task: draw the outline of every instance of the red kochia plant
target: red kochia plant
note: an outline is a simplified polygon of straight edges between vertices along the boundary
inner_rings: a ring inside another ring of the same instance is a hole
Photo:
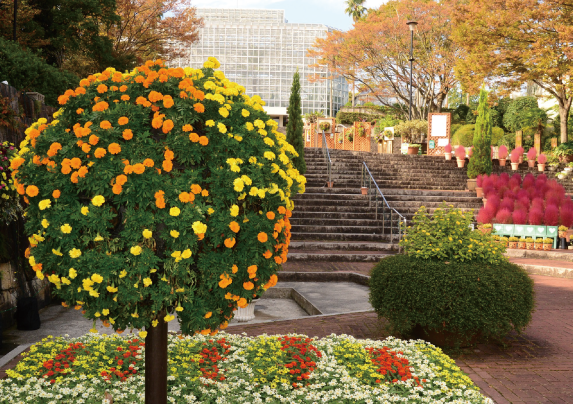
[[[549,205],[545,207],[544,220],[544,224],[548,226],[557,226],[559,223],[559,208],[555,205]]]
[[[506,146],[504,145],[500,145],[498,151],[498,155],[499,159],[506,159],[508,154],[508,150]]]
[[[511,152],[510,159],[512,163],[518,163],[519,161],[520,156],[521,156],[517,150],[518,149],[515,149]]]
[[[522,188],[525,189],[531,188],[535,186],[536,181],[534,176],[530,174],[527,174],[524,178],[522,184]]]
[[[544,214],[542,209],[536,206],[531,208],[529,212],[528,219],[529,224],[534,225],[538,225],[542,224],[544,218]]]
[[[506,209],[501,209],[497,212],[496,217],[496,222],[504,224],[511,224],[512,216],[512,212]]]
[[[481,208],[475,220],[479,223],[491,223],[494,217],[494,214],[491,210],[486,207],[482,208]]]
[[[513,211],[512,215],[513,223],[516,224],[526,224],[527,222],[527,214],[525,210],[523,209],[517,209]]]
[[[538,163],[541,164],[546,164],[547,160],[547,156],[544,154],[540,154],[538,157]]]
[[[573,204],[565,202],[561,207],[560,216],[560,221],[561,225],[568,227],[571,227],[573,224]],[[570,198],[568,201],[571,202]]]
[[[502,210],[506,209],[507,210],[511,212],[513,211],[514,207],[514,199],[506,197],[504,197],[504,198],[501,202],[499,209]]]
[[[452,148],[450,144],[448,143],[444,148],[445,153],[451,153]]]
[[[461,145],[457,147],[455,151],[455,156],[456,154],[457,159],[464,160],[466,156],[466,152],[464,146],[461,146]]]
[[[527,153],[527,156],[528,160],[535,160],[537,155],[537,151],[536,149],[532,147],[532,149],[531,147]]]
[[[481,175],[483,174],[479,174],[476,179],[476,186],[480,188],[483,186],[483,179],[488,177],[487,174]]]

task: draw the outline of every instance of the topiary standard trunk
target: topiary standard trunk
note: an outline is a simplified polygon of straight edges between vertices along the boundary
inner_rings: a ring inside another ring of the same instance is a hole
[[[289,105],[287,111],[289,118],[287,126],[287,142],[291,144],[298,154],[298,157],[292,157],[292,163],[302,176],[306,171],[306,165],[304,155],[303,125],[301,107],[300,84],[299,74],[297,70],[294,75],[291,89],[291,93],[289,101]]]
[[[473,142],[473,154],[469,162],[467,174],[470,179],[476,178],[479,174],[491,174],[492,170],[491,149],[491,143],[493,123],[490,110],[487,104],[487,93],[483,88],[480,93],[480,99],[478,109],[478,116],[476,121]]]

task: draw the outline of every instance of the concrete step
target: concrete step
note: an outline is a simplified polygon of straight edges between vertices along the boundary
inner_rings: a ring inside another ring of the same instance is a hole
[[[288,252],[288,261],[319,261],[356,262],[377,262],[392,254],[384,253],[365,251],[346,251],[342,252],[330,251],[317,251],[313,250],[309,251],[302,251]]]
[[[289,251],[295,251],[302,250],[306,251],[317,250],[340,251],[365,251],[384,252],[395,251],[399,248],[397,244],[389,243],[370,242],[362,241],[305,241],[291,240],[289,247]]]
[[[314,241],[358,241],[381,242],[386,242],[391,241],[391,234],[376,234],[354,233],[337,233],[315,232],[300,232],[294,233],[293,231],[293,235],[297,240]],[[394,227],[394,241],[396,241],[398,232]]]

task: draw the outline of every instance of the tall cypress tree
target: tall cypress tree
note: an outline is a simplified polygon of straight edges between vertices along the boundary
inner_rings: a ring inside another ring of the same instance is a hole
[[[302,176],[306,171],[306,165],[304,155],[303,125],[301,108],[300,87],[300,80],[298,70],[294,74],[288,108],[287,111],[289,119],[287,126],[287,142],[292,145],[298,154],[298,157],[294,157],[292,160],[294,166]]]
[[[491,149],[491,143],[493,123],[490,109],[487,104],[487,92],[483,88],[480,92],[480,97],[478,109],[478,116],[476,120],[473,142],[473,153],[468,166],[467,174],[470,179],[476,178],[479,174],[491,174],[492,170]]]

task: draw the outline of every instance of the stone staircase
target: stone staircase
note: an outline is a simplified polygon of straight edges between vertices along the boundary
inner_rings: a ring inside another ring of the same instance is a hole
[[[443,202],[465,209],[476,209],[482,206],[482,201],[464,190],[467,177],[464,169],[458,169],[455,162],[446,162],[443,158],[423,156],[394,155],[336,150],[331,150],[333,188],[327,188],[327,166],[321,149],[306,148],[305,153],[307,168],[307,185],[305,194],[294,197],[295,207],[291,221],[292,238],[289,256],[289,260],[356,261],[378,261],[385,256],[398,250],[397,239],[399,215],[387,209],[382,211],[380,202],[377,216],[373,189],[369,195],[361,195],[362,161],[366,162],[373,176],[389,204],[409,222],[420,206],[426,206],[431,212]]]

